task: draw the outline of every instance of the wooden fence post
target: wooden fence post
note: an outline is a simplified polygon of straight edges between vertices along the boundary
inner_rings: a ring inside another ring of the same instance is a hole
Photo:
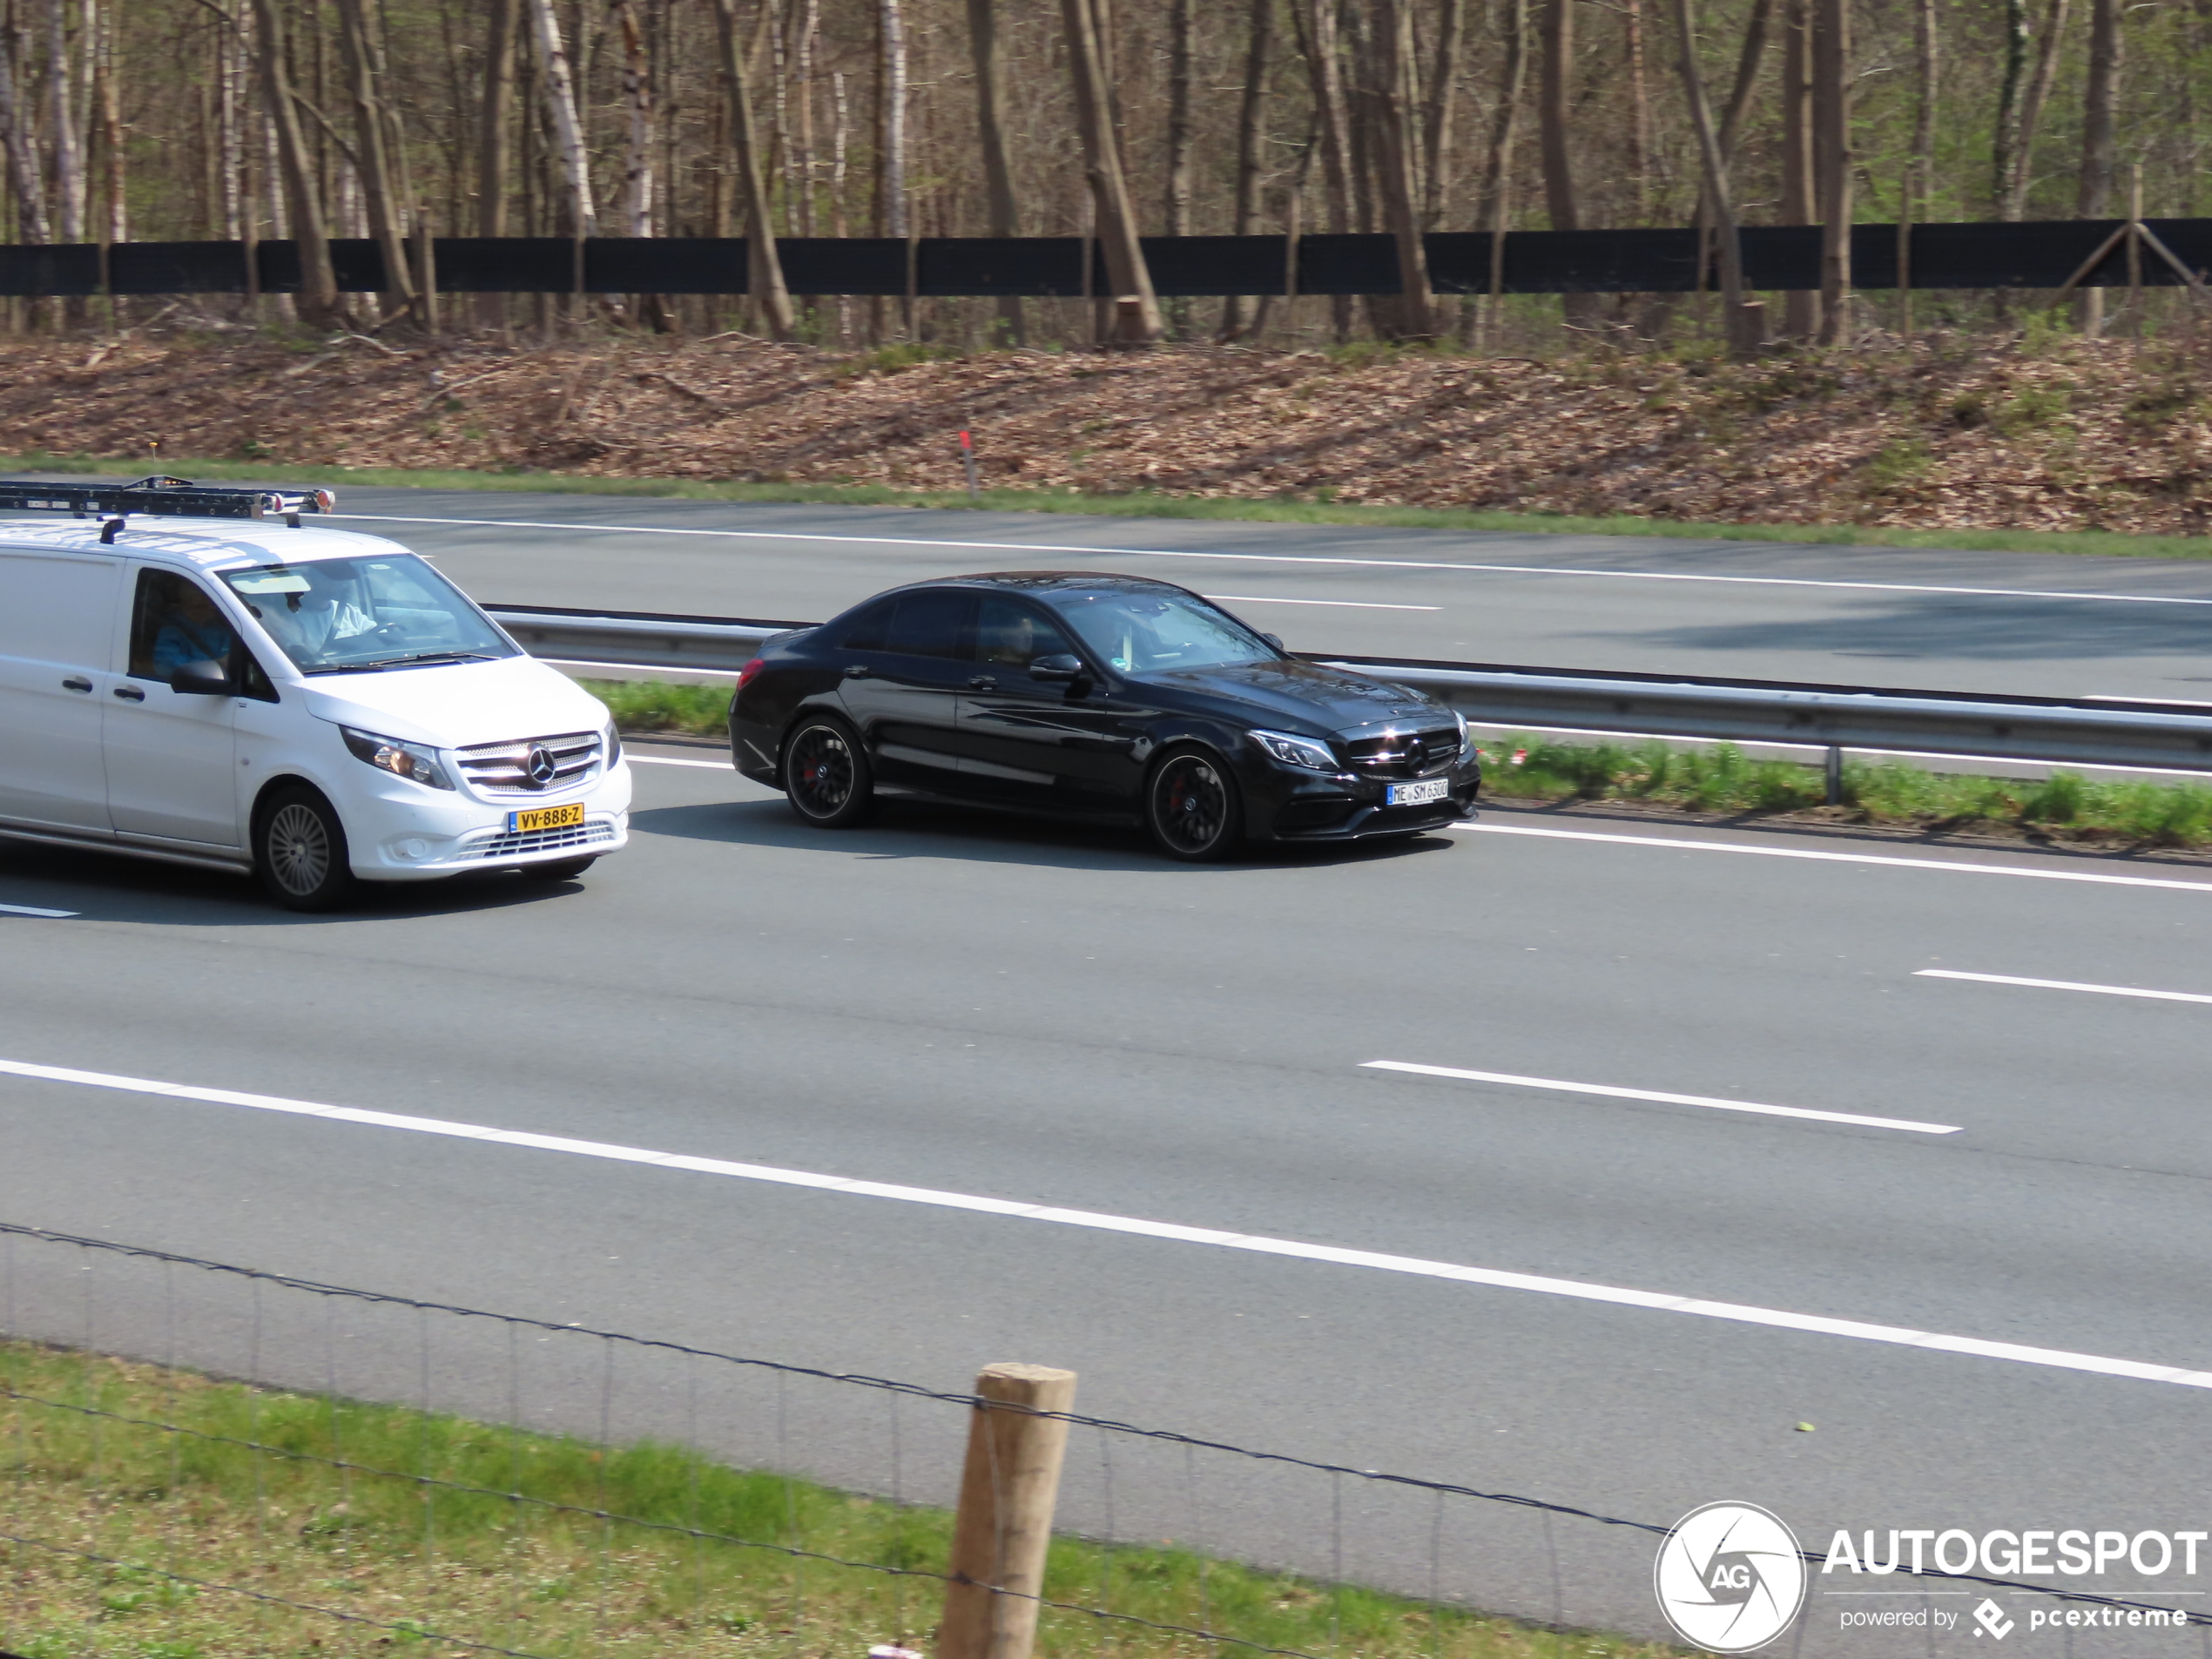
[[[985,1366],[979,1375],[957,1511],[944,1609],[936,1645],[936,1659],[1028,1659],[1035,1633],[1054,1509],[1068,1435],[1067,1422],[1037,1413],[1066,1413],[1073,1404],[1076,1376],[1072,1371],[1001,1362]]]

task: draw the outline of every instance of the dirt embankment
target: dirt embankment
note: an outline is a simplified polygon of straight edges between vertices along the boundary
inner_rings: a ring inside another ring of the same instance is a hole
[[[1740,367],[1624,355],[1541,362],[1385,350],[1292,354],[1197,347],[1141,354],[1012,351],[916,362],[731,339],[683,342],[642,339],[570,345],[303,343],[246,333],[0,343],[0,451],[118,456],[236,457],[274,465],[548,469],[584,475],[860,484],[945,490],[962,487],[958,431],[974,431],[986,487],[1291,498],[1735,522],[1840,523],[2202,534],[2212,506],[2212,407],[2197,366],[2179,347],[2062,341],[2035,354],[1974,341],[1850,359],[1783,357]]]

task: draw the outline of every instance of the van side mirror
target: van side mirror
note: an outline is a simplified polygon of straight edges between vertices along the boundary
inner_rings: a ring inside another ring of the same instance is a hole
[[[1056,653],[1037,657],[1029,664],[1028,673],[1033,679],[1045,682],[1070,683],[1085,677],[1084,666],[1080,658],[1069,653]]]
[[[228,696],[233,689],[225,666],[213,661],[203,660],[180,664],[172,672],[169,684],[173,692],[190,695]]]

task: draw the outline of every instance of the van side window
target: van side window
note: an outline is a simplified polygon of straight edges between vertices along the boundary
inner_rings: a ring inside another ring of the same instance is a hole
[[[139,571],[133,607],[128,671],[131,677],[167,684],[179,664],[211,660],[224,666],[242,696],[271,702],[279,701],[274,687],[206,590],[180,572],[145,567]]]

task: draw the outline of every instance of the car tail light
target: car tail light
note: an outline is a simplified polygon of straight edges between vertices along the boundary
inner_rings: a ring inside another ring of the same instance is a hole
[[[746,663],[740,671],[738,681],[738,688],[740,691],[765,668],[765,659],[756,657]]]

